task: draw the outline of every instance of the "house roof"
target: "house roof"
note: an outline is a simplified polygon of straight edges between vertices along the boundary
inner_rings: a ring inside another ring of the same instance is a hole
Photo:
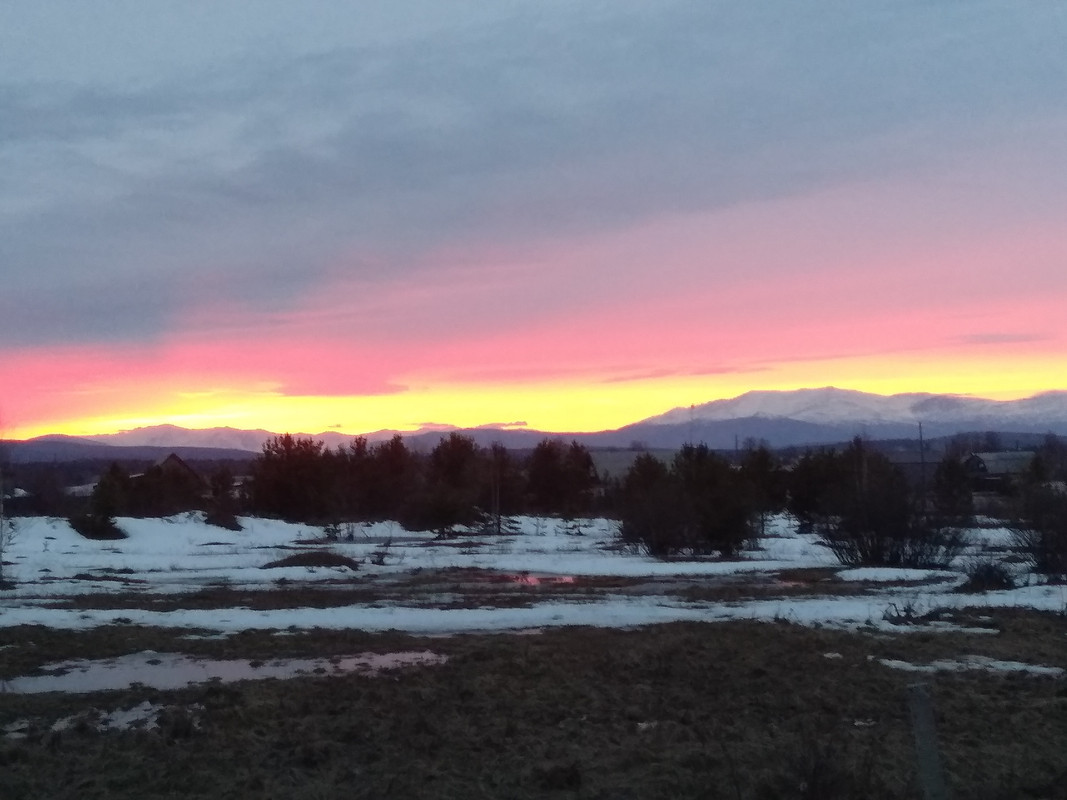
[[[1034,457],[1034,453],[1027,451],[1000,451],[996,452],[973,453],[968,459],[968,465],[990,475],[1009,475],[1020,474],[1029,469]]]
[[[172,474],[183,474],[201,489],[206,490],[209,485],[207,480],[187,464],[181,457],[174,453],[172,453],[157,463],[161,469]]]

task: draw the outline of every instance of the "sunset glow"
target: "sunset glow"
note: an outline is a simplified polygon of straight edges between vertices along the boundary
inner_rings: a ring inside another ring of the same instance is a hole
[[[296,21],[286,4],[265,3],[256,19],[163,54],[159,30],[203,30],[179,12],[165,23],[151,11],[121,27],[85,18],[13,13],[0,36],[0,118],[19,122],[0,144],[0,249],[5,275],[0,306],[0,436],[91,435],[160,424],[354,434],[442,425],[507,425],[562,432],[612,429],[673,409],[756,390],[832,386],[880,393],[933,392],[1011,400],[1067,386],[1067,87],[1049,77],[1067,71],[1065,16],[992,1],[937,10],[909,2],[881,15],[861,6],[820,16],[780,2],[770,17],[727,3],[714,12],[673,5],[654,14],[629,1],[598,10],[502,3],[459,20],[424,2],[378,13],[362,28],[346,4],[324,4],[321,19]],[[95,51],[47,59],[83,31]]]

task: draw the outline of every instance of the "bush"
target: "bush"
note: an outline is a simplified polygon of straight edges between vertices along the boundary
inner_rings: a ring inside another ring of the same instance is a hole
[[[233,513],[228,511],[212,510],[205,515],[205,522],[211,525],[233,531],[239,531],[243,530],[241,523]]]
[[[836,468],[829,472],[836,477],[820,498],[818,509],[813,514],[817,533],[842,564],[853,566],[864,565],[926,568],[945,568],[964,548],[962,532],[920,513],[904,476],[884,455],[869,451],[862,441],[856,440],[838,457]]]
[[[1009,569],[1001,562],[993,559],[986,558],[974,560],[968,565],[966,570],[967,580],[955,590],[962,593],[976,593],[1011,589],[1015,588],[1016,583]]]
[[[96,540],[117,540],[127,538],[127,534],[118,527],[114,519],[110,517],[89,513],[75,515],[69,518],[68,522],[73,529],[87,539]]]
[[[1060,580],[1067,579],[1067,495],[1046,487],[1037,487],[1027,492],[1022,500],[1021,512],[1013,526],[1013,538],[1017,547],[1027,556],[1035,572]]]
[[[695,548],[692,533],[686,521],[681,490],[665,465],[653,456],[642,454],[634,462],[623,481],[620,535],[624,542],[656,557],[669,557]]]
[[[291,555],[281,559],[269,562],[260,568],[265,569],[291,567],[342,567],[357,571],[361,563],[346,556],[329,551],[309,551]]]
[[[718,553],[724,557],[732,556],[754,537],[756,509],[742,481],[728,463],[704,446],[685,446],[677,455],[669,468],[647,453],[638,457],[624,478],[621,491],[621,536],[624,542],[641,547],[652,555],[664,557],[684,553],[699,555]]]
[[[818,524],[817,529],[824,543],[842,564],[850,566],[884,566],[945,569],[963,551],[965,543],[961,531],[914,519],[892,530],[874,526],[862,527],[848,527],[835,520]]]

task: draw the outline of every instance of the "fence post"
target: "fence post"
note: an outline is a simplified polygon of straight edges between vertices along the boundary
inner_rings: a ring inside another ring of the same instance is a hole
[[[908,686],[909,704],[912,720],[919,779],[926,800],[951,800],[940,759],[932,701],[927,683],[916,683]]]

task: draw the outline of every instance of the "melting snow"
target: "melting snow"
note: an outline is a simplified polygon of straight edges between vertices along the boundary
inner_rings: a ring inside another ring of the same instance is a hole
[[[811,586],[826,593],[793,596],[781,585],[783,596],[721,601],[692,599],[667,589],[668,585],[714,586],[726,581],[771,583],[784,570],[802,568],[838,569],[835,559],[811,534],[800,534],[786,517],[773,519],[758,549],[737,560],[659,560],[619,546],[616,523],[603,519],[584,521],[580,530],[562,520],[521,517],[513,520],[516,533],[442,540],[429,533],[409,533],[392,522],[357,526],[345,540],[321,544],[322,528],[255,518],[242,518],[243,531],[229,532],[206,524],[198,513],[162,519],[118,519],[128,539],[105,542],[85,540],[60,519],[30,518],[20,519],[20,535],[6,553],[6,575],[17,582],[16,588],[0,592],[0,626],[35,624],[70,630],[118,623],[199,629],[198,635],[226,634],[248,629],[272,630],[321,628],[407,631],[420,634],[538,629],[567,625],[632,626],[672,621],[775,620],[814,625],[905,631],[885,616],[891,606],[931,611],[975,607],[1022,607],[1058,611],[1067,608],[1067,588],[1030,584],[1014,590],[968,595],[950,591],[963,581],[963,564],[983,547],[1002,543],[1003,530],[977,529],[968,533],[972,545],[954,570],[839,569],[838,579],[885,584],[861,595],[835,595],[833,580]],[[403,586],[405,581],[456,569],[487,571],[528,591],[520,607],[456,607],[424,593],[415,598],[397,592],[378,602],[358,602],[338,607],[259,610],[247,608],[153,610],[148,603],[122,603],[122,608],[82,609],[61,606],[79,595],[173,596],[202,590],[267,591],[280,586],[323,589]],[[330,567],[294,567],[263,571],[262,565],[291,554],[324,547],[361,563],[358,572]],[[641,581],[641,590],[584,591],[581,579],[608,578]]]
[[[312,659],[273,659],[262,662],[244,659],[222,660],[203,659],[179,654],[163,654],[148,651],[120,657],[102,660],[72,660],[42,667],[43,675],[21,677],[0,683],[0,692],[32,694],[56,691],[76,693],[123,689],[136,683],[158,689],[174,689],[211,681],[228,682],[274,678],[281,679],[304,675],[334,676],[350,673],[374,675],[384,670],[445,663],[446,657],[427,651],[399,652],[383,654],[367,653],[349,656]],[[124,717],[109,718],[108,727],[117,727]]]
[[[1023,673],[1028,675],[1058,677],[1064,674],[1064,668],[1035,665],[1018,662],[997,660],[982,656],[971,655],[953,659],[937,660],[925,665],[892,659],[878,659],[879,663],[894,669],[916,672],[961,671],[979,670],[997,672]]]

